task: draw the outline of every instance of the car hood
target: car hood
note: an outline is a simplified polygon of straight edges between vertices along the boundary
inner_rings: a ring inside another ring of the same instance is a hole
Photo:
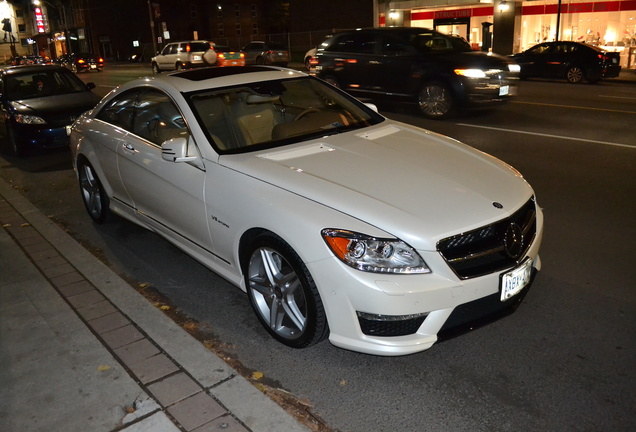
[[[532,196],[532,189],[517,171],[493,157],[446,137],[391,121],[384,121],[382,125],[366,129],[362,132],[349,132],[306,143],[266,152],[221,156],[220,163],[327,206],[370,224],[423,250],[435,250],[437,241],[449,236],[476,228],[509,216]],[[498,209],[493,202],[500,203],[504,208]]]
[[[451,61],[454,67],[477,68],[485,69],[486,68],[505,68],[508,64],[513,63],[510,58],[496,54],[488,53],[480,51],[468,51],[466,52],[461,52],[448,54],[444,55],[447,60]]]
[[[18,112],[22,114],[36,114],[41,117],[54,116],[58,116],[66,113],[71,114],[80,114],[92,108],[99,102],[100,98],[95,94],[87,90],[86,92],[56,95],[13,101],[11,103],[12,107]]]

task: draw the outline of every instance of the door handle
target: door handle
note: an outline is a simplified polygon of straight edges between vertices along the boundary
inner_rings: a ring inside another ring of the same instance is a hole
[[[369,61],[368,64],[373,65],[378,65],[383,63],[379,61],[378,61]]]

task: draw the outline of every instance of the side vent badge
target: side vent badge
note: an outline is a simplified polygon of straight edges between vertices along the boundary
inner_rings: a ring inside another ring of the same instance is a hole
[[[492,203],[495,208],[499,209],[503,209],[503,205],[501,203],[497,202],[494,202]]]

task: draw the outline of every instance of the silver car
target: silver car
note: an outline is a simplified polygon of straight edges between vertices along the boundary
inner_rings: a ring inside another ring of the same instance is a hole
[[[157,74],[163,71],[177,70],[209,66],[213,64],[216,60],[216,54],[214,53],[213,44],[208,41],[196,40],[198,41],[190,41],[176,42],[167,44],[159,54],[151,59],[153,73]]]
[[[245,60],[247,65],[253,64],[262,65],[277,65],[285,67],[289,61],[289,52],[285,46],[279,43],[274,42],[252,41],[243,47],[241,50],[245,55]]]
[[[509,165],[450,138],[384,118],[373,109],[323,81],[291,69],[256,66],[238,68],[207,68],[135,80],[110,93],[96,108],[75,122],[70,137],[74,162],[84,203],[93,221],[104,222],[112,211],[162,236],[242,290],[261,324],[275,339],[291,347],[304,348],[325,338],[338,347],[379,355],[403,355],[428,349],[440,338],[517,308],[541,265],[539,254],[544,220],[530,185]]]

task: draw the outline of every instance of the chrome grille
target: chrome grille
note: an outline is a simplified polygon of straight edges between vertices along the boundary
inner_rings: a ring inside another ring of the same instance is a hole
[[[513,267],[522,261],[536,234],[536,205],[533,197],[510,217],[490,225],[444,239],[438,242],[437,248],[448,264],[459,277],[463,279],[473,278]]]

